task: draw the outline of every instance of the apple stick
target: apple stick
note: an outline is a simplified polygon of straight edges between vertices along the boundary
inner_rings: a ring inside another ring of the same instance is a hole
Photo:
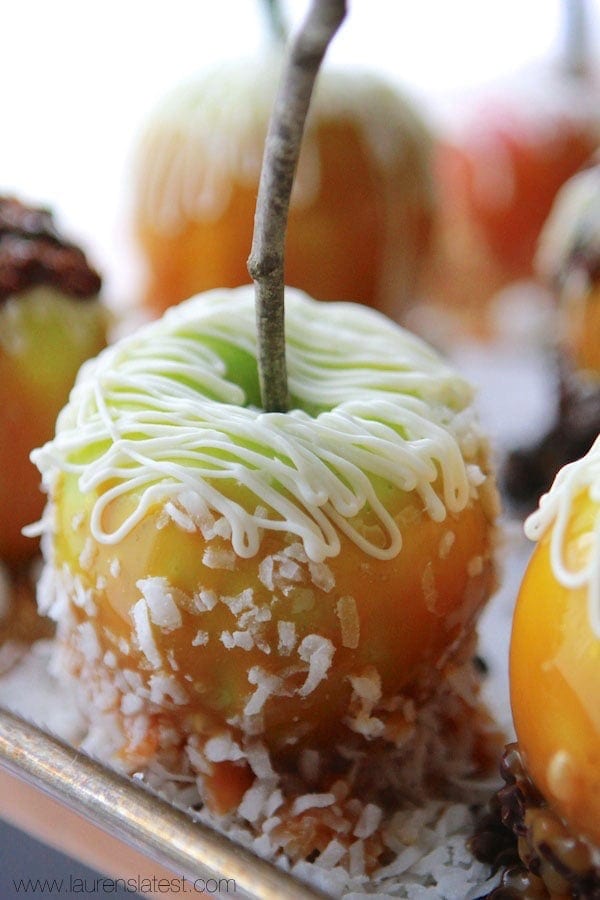
[[[248,262],[248,271],[255,284],[258,350],[258,363],[262,405],[266,412],[284,412],[289,408],[285,351],[284,297],[284,247],[290,197],[307,114],[316,77],[329,44],[344,19],[346,12],[346,0],[313,0],[306,19],[289,47],[280,85],[275,101],[265,145],[258,195],[251,252]]]
[[[288,27],[284,17],[281,5],[281,0],[262,0],[262,4],[271,33],[272,37],[277,44],[284,46],[288,39]]]
[[[588,30],[589,26],[589,18],[586,0],[563,0],[564,30],[564,66],[567,74],[577,78],[584,78],[589,76],[590,51]]]

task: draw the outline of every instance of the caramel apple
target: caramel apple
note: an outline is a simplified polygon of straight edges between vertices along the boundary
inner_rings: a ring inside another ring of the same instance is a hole
[[[534,277],[534,259],[541,230],[548,216],[557,193],[563,184],[584,165],[596,149],[600,136],[600,124],[594,114],[596,100],[591,90],[588,99],[582,97],[578,84],[550,80],[536,89],[525,85],[520,95],[508,100],[501,92],[482,101],[463,128],[460,145],[450,146],[446,151],[453,160],[444,162],[442,171],[458,181],[453,190],[466,198],[466,209],[483,238],[487,250],[502,276],[497,281],[505,283]]]
[[[325,69],[320,75],[308,120],[292,196],[287,232],[285,282],[323,300],[354,299],[399,318],[414,298],[431,243],[434,214],[434,192],[431,168],[432,138],[420,114],[395,88],[370,72]],[[155,314],[199,291],[247,283],[246,257],[251,240],[264,141],[280,72],[279,58],[269,54],[263,62],[227,63],[180,87],[164,99],[148,123],[137,153],[134,201],[134,224],[146,273],[144,305]]]
[[[600,382],[600,164],[593,162],[568,181],[559,192],[541,235],[535,266],[540,276],[555,292],[559,311],[557,347],[565,359],[565,365],[581,379],[593,384]]]
[[[84,360],[96,354],[106,343],[106,315],[98,299],[100,278],[87,262],[82,251],[59,234],[49,211],[28,206],[13,198],[3,197],[0,202],[0,561],[12,568],[23,564],[37,552],[37,543],[21,535],[22,528],[41,517],[45,499],[39,487],[39,474],[28,458],[31,450],[53,436],[56,415],[66,401],[77,372]]]
[[[260,409],[253,290],[247,287],[198,295],[84,365],[52,441],[33,453],[51,500],[44,521],[47,562],[40,589],[40,607],[57,621],[62,669],[76,677],[90,718],[93,751],[128,770],[152,769],[153,762],[197,780],[202,801],[216,813],[248,808],[266,773],[291,811],[299,791],[298,779],[311,759],[313,788],[333,804],[332,784],[341,779],[347,794],[355,780],[365,784],[363,797],[380,798],[381,777],[370,769],[375,757],[397,771],[413,753],[429,756],[420,781],[404,788],[410,795],[426,795],[449,763],[465,773],[485,767],[488,721],[477,708],[477,676],[472,662],[475,621],[494,584],[493,546],[496,499],[486,445],[473,416],[471,388],[426,345],[379,314],[354,303],[323,304],[286,288],[290,412],[269,414]],[[293,822],[278,836],[292,857],[322,850],[336,828],[310,819],[300,837]],[[460,700],[451,684],[471,685]]]
[[[526,533],[537,543],[521,585],[514,617],[510,653],[510,696],[517,742],[508,748],[502,765],[506,786],[497,796],[502,821],[518,839],[517,849],[522,871],[509,871],[504,884],[520,882],[523,890],[513,896],[596,897],[600,889],[600,514],[600,437],[585,456],[563,468],[526,523]]]
[[[548,488],[559,469],[587,452],[600,430],[600,166],[593,164],[570,179],[559,192],[541,235],[536,258],[536,271],[555,296],[556,302],[554,357],[554,378],[558,389],[555,419],[548,431],[531,446],[514,450],[508,461],[505,479],[508,495],[520,502],[529,502]]]
[[[512,298],[540,318],[547,305],[546,293],[538,282],[539,271],[535,260],[541,232],[562,186],[583,167],[600,144],[599,92],[590,43],[591,29],[584,0],[564,0],[563,48],[544,63],[480,86],[445,111],[433,161],[440,194],[439,240],[422,289],[423,305],[415,325],[445,346],[465,334],[489,341],[514,330]],[[533,486],[535,499],[548,484]]]

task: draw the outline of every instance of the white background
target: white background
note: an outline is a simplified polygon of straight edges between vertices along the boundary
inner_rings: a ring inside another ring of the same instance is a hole
[[[3,7],[0,61],[0,192],[15,192],[27,199],[52,205],[69,232],[83,241],[105,274],[108,298],[134,292],[127,217],[132,156],[140,128],[156,103],[170,88],[220,59],[256,54],[268,39],[260,0],[14,0]],[[561,53],[562,0],[350,0],[349,14],[329,53],[330,62],[355,62],[386,72],[420,102],[434,103],[461,95],[467,88],[502,77],[526,64],[546,62]],[[307,9],[307,0],[288,0],[284,5],[291,20],[295,23]],[[597,36],[599,0],[588,0],[594,44]]]

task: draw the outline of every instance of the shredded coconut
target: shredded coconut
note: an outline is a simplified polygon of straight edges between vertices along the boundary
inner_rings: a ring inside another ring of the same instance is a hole
[[[280,620],[277,624],[279,642],[278,645],[278,651],[280,655],[289,655],[295,647],[297,641],[296,626],[294,622],[290,621],[284,621]]]
[[[281,680],[278,676],[270,675],[258,666],[253,666],[248,673],[248,681],[252,684],[256,685],[256,689],[245,706],[244,713],[247,717],[260,713],[267,699],[277,693],[281,686]]]
[[[213,569],[220,569],[232,571],[236,568],[236,555],[233,550],[208,546],[205,550],[203,556],[203,564],[207,567]]]
[[[185,690],[173,676],[162,674],[152,674],[149,680],[151,701],[161,705],[170,701],[178,705],[183,705],[189,700]]]
[[[331,665],[335,649],[333,643],[328,639],[312,633],[304,638],[298,648],[298,654],[303,661],[308,663],[309,669],[306,681],[299,690],[299,694],[304,697],[311,693],[325,677]]]
[[[132,614],[136,636],[139,648],[146,657],[154,669],[159,669],[162,665],[162,658],[153,636],[148,607],[144,598],[140,598],[132,608]]]
[[[342,645],[347,648],[354,649],[358,648],[360,637],[360,622],[356,602],[354,596],[345,595],[340,598],[336,606],[336,612],[340,621]]]
[[[147,604],[151,621],[167,633],[180,627],[182,623],[181,613],[174,599],[173,592],[165,578],[154,577],[136,581],[136,586],[141,592]]]
[[[224,733],[208,740],[204,747],[206,758],[212,762],[233,761],[243,759],[245,755],[238,743],[234,741],[229,733]]]
[[[316,793],[303,795],[297,798],[293,803],[291,811],[292,816],[300,815],[307,810],[313,808],[324,808],[333,805],[336,801],[334,793]]]

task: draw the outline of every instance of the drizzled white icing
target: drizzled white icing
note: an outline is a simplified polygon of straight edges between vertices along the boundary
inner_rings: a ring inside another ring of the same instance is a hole
[[[228,537],[238,557],[255,556],[265,530],[289,532],[299,538],[309,559],[318,562],[339,553],[341,532],[374,558],[389,559],[399,553],[402,543],[401,528],[376,491],[377,481],[417,494],[429,517],[438,522],[466,507],[484,479],[478,463],[482,443],[471,406],[472,390],[429,346],[374,311],[357,305],[317,303],[294,289],[285,291],[288,376],[293,407],[288,414],[261,412],[236,379],[245,360],[251,373],[247,381],[257,380],[254,298],[253,287],[206,293],[169,310],[162,319],[121,340],[82,367],[68,405],[59,416],[55,438],[32,455],[50,492],[57,472],[75,473],[81,492],[97,492],[89,523],[95,541],[116,545],[154,506],[180,502],[200,530]],[[109,502],[127,494],[135,500],[132,512],[112,532],[106,529],[103,516]],[[378,528],[365,534],[353,519],[368,507]]]
[[[162,233],[176,233],[188,220],[209,221],[222,215],[228,204],[234,183],[253,188],[258,184],[267,127],[279,78],[281,59],[267,54],[264,60],[230,62],[178,87],[167,96],[152,116],[141,139],[136,167],[137,187],[136,191],[140,217]],[[432,184],[428,167],[431,140],[426,127],[407,102],[381,78],[365,71],[328,69],[320,75],[311,107],[292,197],[292,205],[307,206],[318,196],[321,182],[320,162],[315,140],[315,129],[323,120],[350,121],[358,128],[365,146],[381,168],[397,181],[400,160],[406,165],[407,189],[431,194]]]
[[[585,270],[600,259],[600,165],[596,165],[573,176],[561,189],[557,195],[551,212],[541,234],[535,262],[539,274],[549,282],[570,277],[580,284],[582,279],[589,283],[591,274]],[[590,285],[584,283],[584,290]]]
[[[600,639],[600,436],[585,456],[560,470],[549,492],[542,496],[538,509],[526,519],[525,528],[526,535],[533,540],[539,540],[551,526],[550,549],[550,558],[553,574],[559,583],[570,589],[587,588],[589,618],[592,629]],[[584,490],[588,493],[590,500],[596,507],[596,516],[589,535],[591,544],[587,563],[578,569],[573,569],[566,560],[566,538],[575,498]]]

